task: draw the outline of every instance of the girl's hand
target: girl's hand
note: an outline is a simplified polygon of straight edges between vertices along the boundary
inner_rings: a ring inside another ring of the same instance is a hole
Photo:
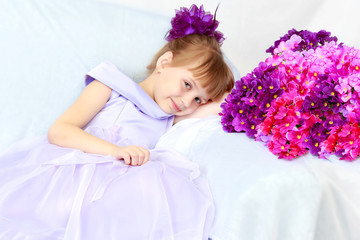
[[[119,159],[124,160],[125,164],[130,165],[136,166],[137,165],[142,165],[146,163],[149,159],[150,154],[149,150],[146,149],[138,146],[129,146],[125,147],[116,147],[113,151],[111,155],[116,158]]]

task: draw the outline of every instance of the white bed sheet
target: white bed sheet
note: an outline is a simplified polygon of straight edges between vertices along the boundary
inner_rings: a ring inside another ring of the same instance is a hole
[[[223,131],[220,121],[220,117],[210,117],[203,119],[191,119],[180,122],[161,138],[157,146],[173,148],[189,157],[193,161],[199,164],[201,172],[208,177],[216,208],[216,216],[211,236],[212,240],[235,240],[239,239],[254,240],[262,239],[271,240],[355,240],[360,239],[359,225],[360,221],[360,161],[350,163],[333,158],[329,160],[322,160],[309,154],[292,161],[278,159],[260,142],[256,142],[242,133],[227,133]]]

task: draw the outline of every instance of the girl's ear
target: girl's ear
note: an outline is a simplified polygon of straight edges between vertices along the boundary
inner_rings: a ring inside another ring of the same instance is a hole
[[[166,52],[158,58],[156,65],[156,71],[159,72],[163,69],[172,61],[173,57],[173,53],[170,51],[168,51]]]

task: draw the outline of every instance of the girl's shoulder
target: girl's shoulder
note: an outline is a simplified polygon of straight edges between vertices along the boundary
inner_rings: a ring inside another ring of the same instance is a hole
[[[172,116],[162,111],[160,107],[156,103],[138,84],[124,73],[115,65],[111,63],[107,62],[103,62],[91,70],[86,74],[85,81],[85,85],[87,85],[95,79],[108,86],[114,91],[134,104],[139,110],[148,115],[154,118],[161,119],[168,118]]]
[[[112,89],[121,93],[126,89],[126,92],[133,90],[135,88],[136,90],[136,83],[119,69],[117,66],[109,62],[102,62],[102,63],[92,69],[86,74],[85,79],[85,84],[86,86],[90,83],[95,79],[110,87]]]

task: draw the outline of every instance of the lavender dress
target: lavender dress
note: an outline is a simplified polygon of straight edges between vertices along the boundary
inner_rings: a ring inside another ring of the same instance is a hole
[[[201,177],[197,166],[178,153],[167,149],[153,149],[159,137],[167,131],[172,124],[173,117],[163,112],[153,100],[135,83],[123,74],[113,64],[103,63],[87,74],[86,85],[96,78],[113,89],[110,99],[101,111],[84,129],[94,135],[121,146],[138,145],[151,149],[150,161],[142,166],[129,166],[112,157],[85,153],[77,150],[50,145],[45,137],[19,142],[0,155],[0,239],[65,239],[69,240],[80,239],[90,240],[95,239],[112,239],[139,240],[147,239],[160,240],[179,239],[193,240],[206,239],[213,219],[213,204],[206,180]]]

